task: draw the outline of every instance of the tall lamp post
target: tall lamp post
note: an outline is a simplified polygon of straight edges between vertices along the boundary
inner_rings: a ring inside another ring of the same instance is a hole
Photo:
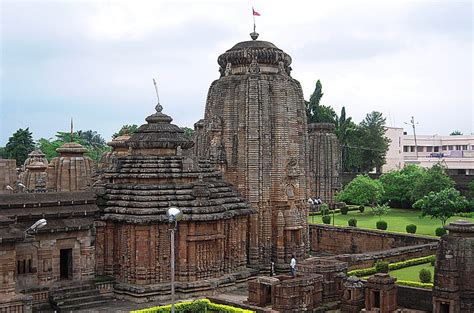
[[[171,238],[171,272],[171,313],[175,313],[175,285],[174,287],[175,281],[175,233],[177,226],[177,222],[181,220],[184,214],[178,208],[174,207],[170,207],[167,211],[168,220],[170,224]]]

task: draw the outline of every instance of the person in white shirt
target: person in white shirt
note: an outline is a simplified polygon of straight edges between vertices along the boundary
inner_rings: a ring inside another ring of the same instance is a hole
[[[296,260],[294,255],[293,254],[290,262],[290,270],[292,277],[296,277]]]

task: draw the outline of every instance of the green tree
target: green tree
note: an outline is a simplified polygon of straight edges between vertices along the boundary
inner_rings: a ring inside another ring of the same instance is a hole
[[[366,175],[358,175],[350,182],[344,187],[342,191],[338,193],[336,197],[337,201],[341,201],[358,205],[369,205],[373,206],[381,201],[384,192],[382,184],[377,180],[372,179]]]
[[[455,183],[452,178],[447,175],[444,167],[440,164],[436,164],[429,169],[425,169],[415,182],[414,186],[411,193],[411,200],[413,203],[427,195],[431,192],[438,192],[444,189],[454,187]]]
[[[450,135],[450,136],[463,135],[461,131],[457,130],[453,131]]]
[[[383,186],[385,192],[382,201],[389,203],[391,207],[399,207],[410,208],[413,203],[411,195],[415,187],[416,181],[424,174],[424,170],[420,166],[413,164],[408,164],[402,169],[382,174],[379,179]]]
[[[29,153],[34,150],[35,146],[32,136],[32,134],[29,130],[29,128],[24,129],[20,128],[10,137],[5,147],[5,154],[8,158],[17,160],[16,161],[17,166],[21,166],[27,158]]]
[[[130,125],[127,124],[123,125],[121,129],[117,132],[112,135],[112,138],[115,138],[122,135],[126,133],[127,131],[128,135],[132,135],[138,128],[138,125],[134,124]]]
[[[331,106],[325,106],[320,104],[321,99],[323,95],[321,83],[319,79],[316,83],[315,89],[311,96],[309,101],[305,101],[308,123],[331,123],[335,124],[337,119],[337,115],[334,110]]]
[[[184,131],[184,135],[188,138],[192,138],[194,133],[194,130],[192,128],[186,127],[182,127],[180,128]]]
[[[6,159],[8,157],[7,155],[6,148],[4,147],[0,147],[0,158]]]
[[[468,205],[468,201],[462,196],[459,191],[451,187],[449,188],[445,188],[438,192],[431,192],[427,195],[415,202],[414,207],[422,210],[422,216],[430,216],[441,221],[442,225],[445,226],[447,220],[451,217],[460,212]]]
[[[360,148],[361,150],[361,171],[366,172],[372,171],[375,168],[379,173],[381,168],[385,164],[386,158],[386,154],[388,150],[390,139],[385,136],[386,129],[385,124],[386,120],[380,112],[374,111],[366,115],[365,119],[360,124],[362,135],[362,140]]]

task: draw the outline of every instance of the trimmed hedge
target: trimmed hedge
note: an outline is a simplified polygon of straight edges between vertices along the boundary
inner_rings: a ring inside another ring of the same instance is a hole
[[[408,224],[406,227],[406,232],[412,234],[416,233],[417,227],[415,224]]]
[[[377,272],[378,273],[388,273],[389,269],[389,263],[385,261],[377,261],[375,265],[375,269]]]
[[[342,207],[340,209],[340,213],[343,215],[347,215],[348,211],[349,210],[347,206]]]
[[[380,220],[376,222],[376,228],[380,230],[385,230],[389,227],[388,226],[387,222],[383,220]]]
[[[435,232],[436,236],[442,237],[441,236],[446,234],[447,233],[446,229],[443,228],[443,227],[440,227],[436,228]]]
[[[220,304],[216,304],[207,299],[200,299],[193,301],[186,301],[180,302],[175,304],[175,313],[196,313],[210,311],[215,311],[221,313],[253,313],[254,311],[237,308],[230,306]],[[171,313],[171,304],[168,305],[160,306],[139,310],[131,311],[130,313]]]
[[[356,218],[352,218],[348,220],[348,225],[353,227],[357,227],[357,220]]]
[[[365,209],[364,205],[360,205],[358,208],[361,214],[362,213],[363,213]]]
[[[323,223],[326,224],[330,224],[331,222],[331,216],[329,215],[323,215],[322,218]]]
[[[412,281],[401,280],[397,280],[396,283],[396,284],[406,286],[420,288],[428,289],[432,289],[433,287],[433,283],[424,283]]]
[[[431,255],[431,256],[422,257],[420,258],[416,258],[404,261],[392,263],[388,265],[389,271],[391,271],[411,266],[416,265],[428,263],[435,259],[435,255]],[[362,277],[372,275],[378,272],[377,271],[375,267],[376,266],[364,269],[359,269],[350,271],[346,274],[349,276],[355,276]]]
[[[424,268],[419,271],[419,278],[422,283],[430,283],[432,282],[432,278],[431,271],[428,269]]]

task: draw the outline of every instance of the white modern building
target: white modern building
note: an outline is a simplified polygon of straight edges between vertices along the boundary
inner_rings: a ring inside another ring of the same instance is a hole
[[[402,168],[406,164],[417,164],[423,167],[429,168],[435,164],[440,163],[447,168],[450,173],[458,174],[474,175],[474,135],[453,135],[449,136],[431,135],[416,135],[416,141],[414,135],[409,135],[401,128],[387,127],[386,135],[391,141],[386,158],[386,164],[381,168],[385,172]]]

